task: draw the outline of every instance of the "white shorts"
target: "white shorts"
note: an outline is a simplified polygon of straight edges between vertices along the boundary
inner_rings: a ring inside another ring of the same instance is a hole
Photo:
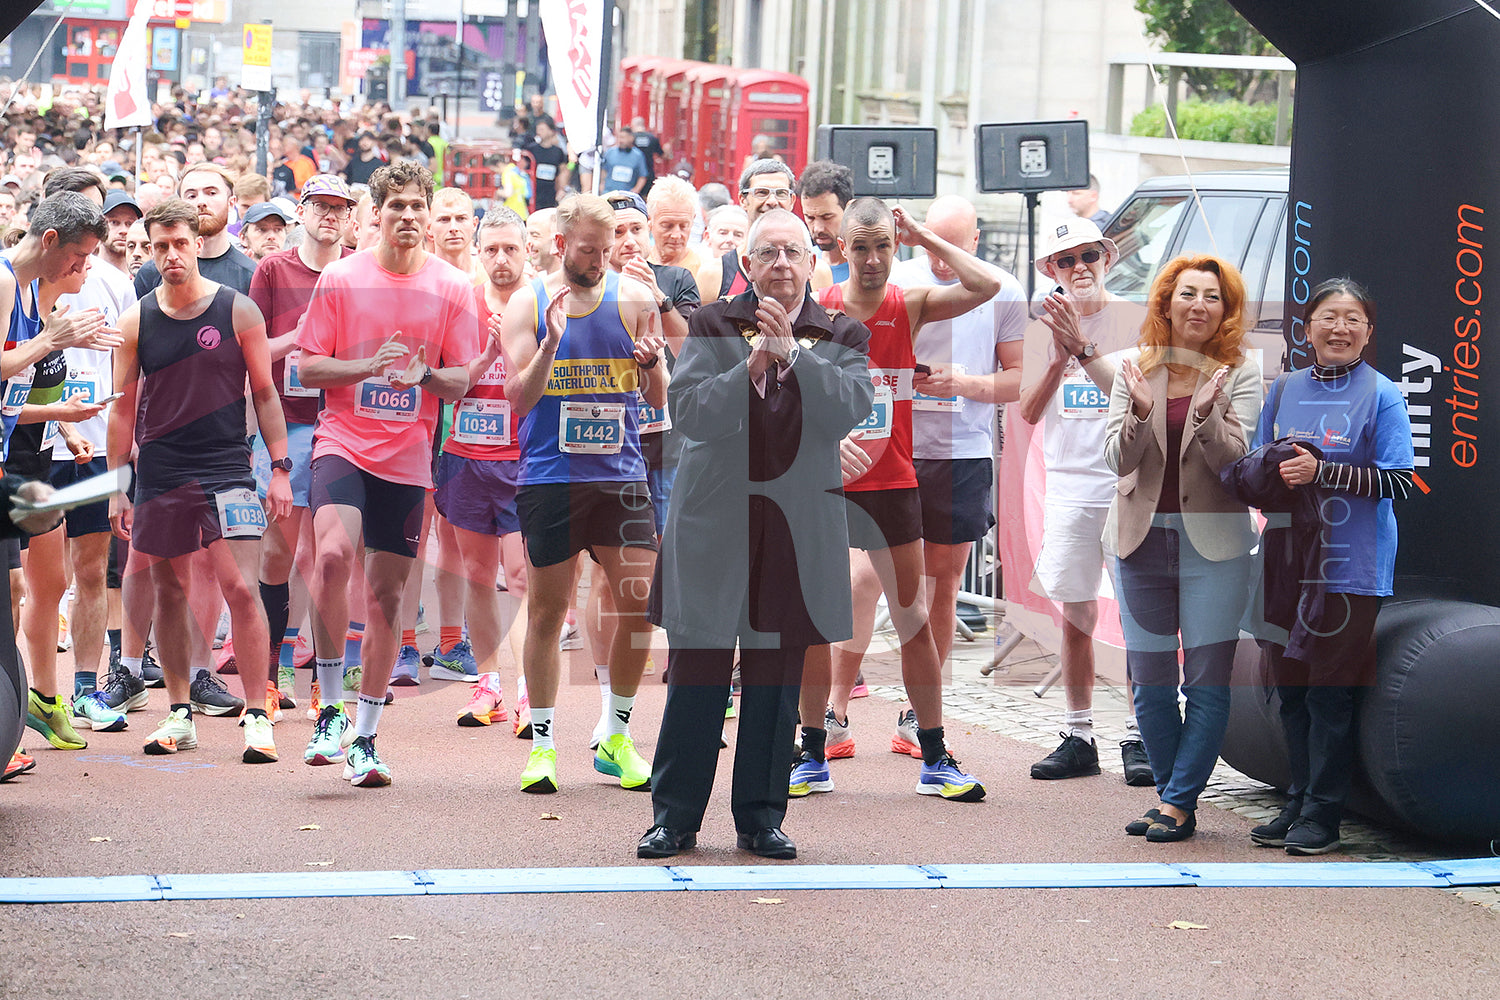
[[[1044,507],[1043,541],[1031,586],[1033,591],[1058,602],[1073,603],[1093,601],[1099,597],[1105,558],[1103,538],[1109,507],[1078,507],[1047,503]]]

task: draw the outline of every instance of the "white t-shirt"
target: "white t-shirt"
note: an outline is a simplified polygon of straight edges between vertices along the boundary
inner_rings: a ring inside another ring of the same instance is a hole
[[[101,311],[108,326],[117,328],[120,315],[137,301],[132,278],[100,258],[94,258],[82,289],[78,294],[59,296],[59,305],[71,305],[73,311],[96,308]],[[67,348],[64,353],[68,366],[64,400],[80,389],[88,389],[91,400],[101,399],[113,392],[112,351],[81,348]],[[108,412],[108,407],[99,414],[74,425],[79,434],[94,446],[96,456],[103,457],[105,452]],[[55,459],[67,459],[67,450],[63,448],[53,454]]]
[[[997,369],[996,345],[1024,339],[1028,321],[1025,288],[1016,278],[1000,268],[988,267],[1001,281],[1001,289],[994,298],[958,318],[925,324],[916,335],[914,350],[917,361],[930,366],[951,366],[969,374],[993,375]],[[992,456],[996,406],[956,397],[940,401],[917,393],[913,403],[913,455],[915,459],[932,460],[988,458]],[[935,279],[926,254],[895,264],[889,281],[905,289],[958,283]]]
[[[1110,395],[1096,386],[1076,359],[1070,359],[1062,382],[1046,410],[1042,421],[1046,502],[1068,506],[1108,506],[1115,495],[1117,478],[1103,460]],[[1097,356],[1104,357],[1137,345],[1146,314],[1144,306],[1112,297],[1102,311],[1081,317],[1082,334],[1096,345]],[[1041,379],[1043,372],[1057,352],[1050,330],[1038,320],[1027,327],[1023,366],[1023,390]]]

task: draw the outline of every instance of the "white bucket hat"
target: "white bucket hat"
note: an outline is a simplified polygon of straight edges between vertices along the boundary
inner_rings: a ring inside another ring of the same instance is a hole
[[[1112,267],[1119,255],[1117,246],[1112,240],[1105,238],[1096,224],[1088,219],[1076,218],[1058,225],[1047,238],[1046,248],[1035,264],[1038,271],[1047,277],[1055,280],[1057,276],[1051,261],[1052,257],[1066,250],[1095,243],[1102,245],[1105,251],[1105,269]]]

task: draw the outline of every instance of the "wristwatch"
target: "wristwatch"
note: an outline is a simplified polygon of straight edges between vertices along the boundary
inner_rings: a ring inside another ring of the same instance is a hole
[[[292,458],[289,457],[271,461],[270,466],[271,470],[279,470],[289,473],[293,470],[294,464]]]
[[[424,374],[419,381],[418,385],[424,386],[428,384],[433,377],[434,371],[430,365],[426,365]]]
[[[1091,342],[1084,346],[1084,347],[1075,357],[1081,364],[1085,364],[1095,356],[1097,348],[1095,344]]]
[[[670,309],[674,308],[673,300],[669,297],[663,297],[657,304],[658,311],[664,313]]]

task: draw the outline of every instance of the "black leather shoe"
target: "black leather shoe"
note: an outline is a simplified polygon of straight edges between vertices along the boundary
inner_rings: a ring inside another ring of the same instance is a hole
[[[737,836],[737,847],[762,857],[783,860],[795,859],[797,855],[795,843],[778,828],[763,828],[751,834],[741,832]]]
[[[1152,825],[1157,822],[1161,814],[1157,808],[1151,808],[1142,817],[1129,823],[1125,827],[1126,834],[1132,836],[1144,836]]]
[[[637,844],[637,858],[663,858],[673,856],[684,850],[696,847],[696,832],[675,830],[661,825],[655,825],[648,830]]]
[[[1120,746],[1126,785],[1138,787],[1150,786],[1155,783],[1147,753],[1141,739],[1123,741]]]
[[[1149,842],[1157,843],[1182,841],[1192,836],[1196,829],[1196,812],[1189,812],[1185,820],[1179,822],[1167,814],[1159,813],[1157,820],[1146,830],[1145,839]]]

